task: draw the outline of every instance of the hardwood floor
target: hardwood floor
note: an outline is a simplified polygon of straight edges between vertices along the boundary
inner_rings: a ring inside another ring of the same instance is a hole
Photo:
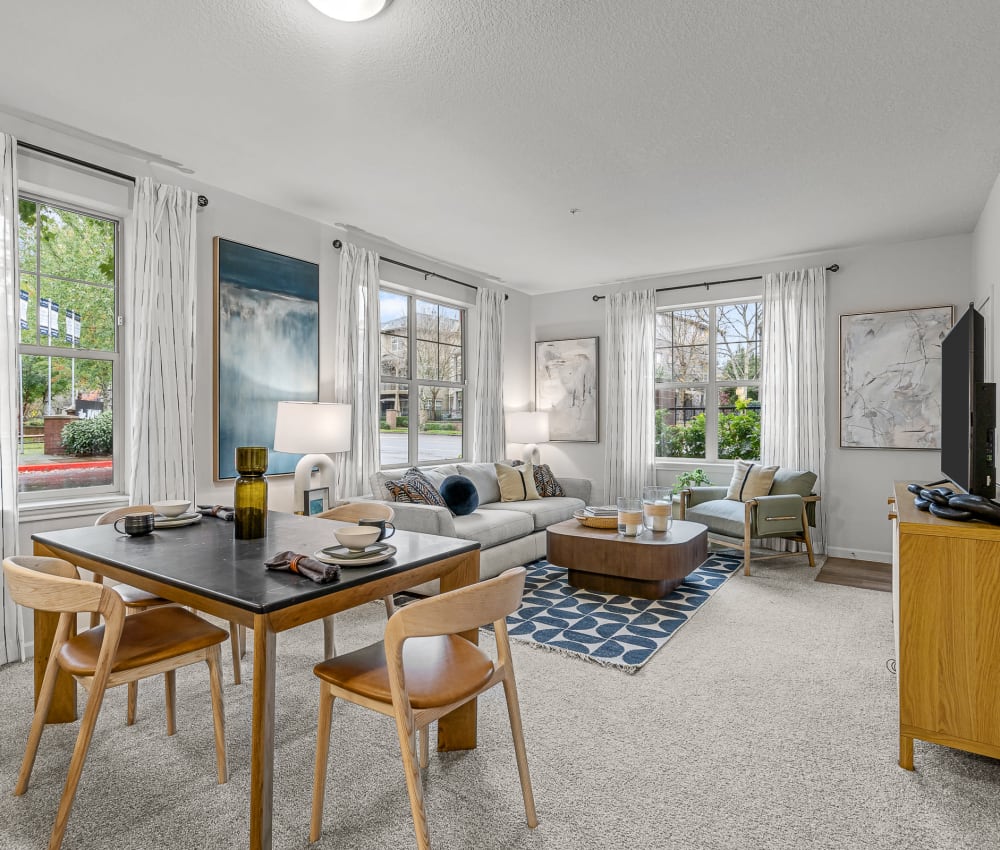
[[[814,580],[823,582],[878,591],[891,592],[892,568],[890,564],[835,557],[828,557]]]

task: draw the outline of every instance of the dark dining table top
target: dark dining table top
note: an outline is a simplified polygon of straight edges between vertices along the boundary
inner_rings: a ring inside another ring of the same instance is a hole
[[[338,581],[320,584],[295,573],[266,570],[263,562],[285,550],[308,555],[338,543],[333,530],[348,523],[272,511],[268,513],[267,537],[250,540],[235,540],[235,523],[208,516],[189,526],[157,529],[143,538],[120,535],[111,524],[35,533],[32,540],[181,588],[256,613],[267,613],[409,569],[480,548],[477,542],[399,530],[386,541],[397,549],[395,556],[383,563],[364,567],[342,566]]]

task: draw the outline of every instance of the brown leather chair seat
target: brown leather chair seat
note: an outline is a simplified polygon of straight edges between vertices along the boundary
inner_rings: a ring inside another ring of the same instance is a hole
[[[435,707],[463,700],[484,688],[495,670],[492,659],[476,646],[457,634],[427,637],[411,638],[403,646],[403,661],[406,672],[406,685],[411,705],[418,709]],[[341,656],[334,657],[315,666],[314,673],[328,683],[346,688],[361,696],[387,703],[392,702],[384,644],[380,642]]]
[[[124,620],[122,637],[111,668],[115,672],[141,667],[221,643],[228,637],[228,633],[185,609],[174,606],[161,606],[127,616]],[[59,664],[71,674],[83,676],[91,675],[96,669],[103,639],[105,627],[99,626],[83,633],[66,642],[60,649]]]

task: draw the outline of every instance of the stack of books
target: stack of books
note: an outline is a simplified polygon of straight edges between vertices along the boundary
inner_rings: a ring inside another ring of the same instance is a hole
[[[617,507],[612,505],[613,506],[587,506],[584,510],[584,515],[592,517],[617,517]]]

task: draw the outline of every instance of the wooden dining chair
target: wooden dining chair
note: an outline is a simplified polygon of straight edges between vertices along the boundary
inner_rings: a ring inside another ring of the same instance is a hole
[[[209,668],[218,779],[220,785],[228,780],[225,744],[224,716],[219,645],[226,639],[227,633],[183,608],[171,605],[154,607],[126,617],[123,599],[109,588],[80,579],[76,567],[60,558],[17,555],[3,560],[2,571],[13,601],[25,607],[61,614],[37,700],[26,747],[14,793],[18,796],[26,793],[60,668],[71,675],[90,692],[70,762],[67,778],[50,839],[49,850],[58,850],[62,842],[105,690],[155,675],[165,674],[167,734],[172,736],[176,730],[176,705],[175,670],[204,660]],[[70,638],[71,628],[78,613],[95,612],[103,616],[104,624]]]
[[[347,522],[357,522],[362,519],[376,519],[390,522],[394,519],[395,512],[391,506],[376,502],[357,501],[345,503],[313,516],[317,518],[336,520]],[[324,658],[329,658],[336,655],[335,633],[335,614],[323,618],[324,640]],[[383,598],[387,618],[391,617],[396,610],[393,595],[388,595]]]
[[[387,623],[383,641],[318,664],[314,669],[321,683],[310,841],[315,843],[321,834],[333,701],[337,697],[395,718],[419,850],[430,849],[419,768],[427,765],[427,726],[501,682],[504,688],[528,826],[533,829],[538,824],[530,781],[505,617],[520,606],[526,572],[521,566],[488,580],[410,604],[398,610]],[[498,657],[496,661],[460,634],[491,622],[494,627]],[[419,767],[416,749],[417,731],[421,732]]]
[[[128,614],[154,607],[171,604],[170,600],[124,583],[119,583],[110,588],[122,598]],[[155,509],[152,505],[141,504],[125,506],[107,511],[99,516],[95,521],[95,526],[112,524],[122,517],[139,513],[155,513]],[[232,649],[234,680],[235,684],[241,684],[241,660],[244,653],[245,639],[235,623],[229,622],[229,629]],[[137,683],[129,684],[127,706],[127,725],[134,725],[137,708]],[[95,612],[91,617],[90,627],[96,627],[100,618]],[[95,573],[93,580],[103,584],[103,577]]]

